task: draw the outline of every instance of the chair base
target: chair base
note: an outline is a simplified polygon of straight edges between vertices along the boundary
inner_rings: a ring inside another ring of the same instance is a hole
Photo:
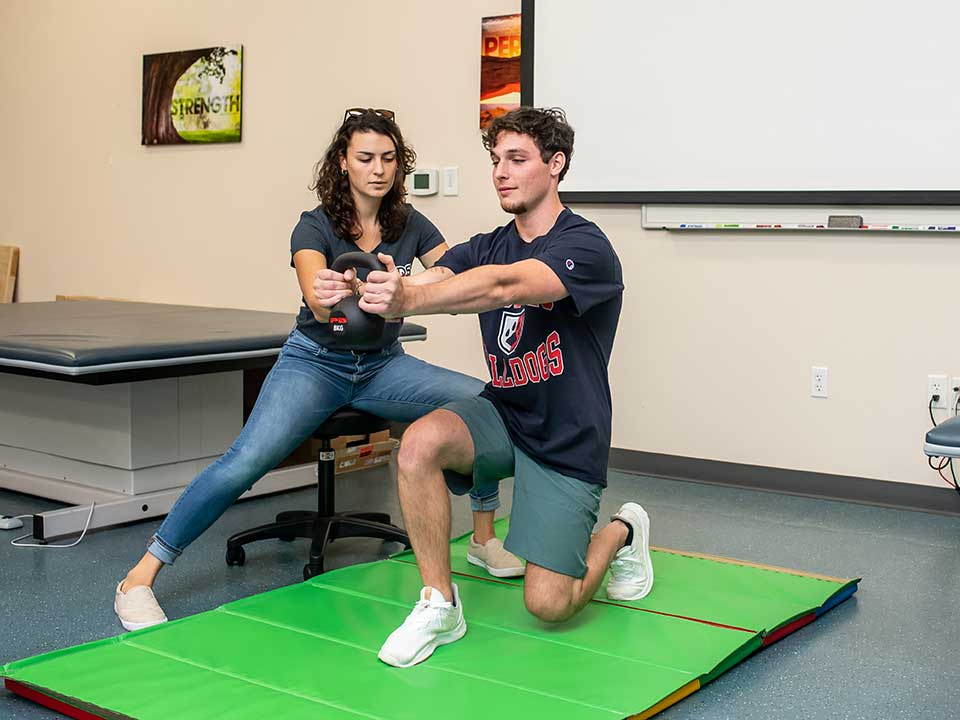
[[[321,516],[316,511],[285,511],[276,515],[276,521],[234,534],[227,540],[226,561],[228,565],[243,565],[245,561],[244,545],[258,540],[271,539],[290,541],[299,538],[312,539],[309,562],[304,566],[303,576],[307,579],[324,572],[324,554],[329,543],[337,539],[351,537],[370,537],[400,543],[406,548],[410,548],[410,541],[404,530],[393,524],[388,514],[372,512],[339,512],[329,516]]]

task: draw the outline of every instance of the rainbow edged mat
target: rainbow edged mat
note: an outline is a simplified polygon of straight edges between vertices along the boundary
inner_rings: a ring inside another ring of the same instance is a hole
[[[607,601],[603,586],[581,614],[565,624],[549,625],[538,621],[523,608],[521,580],[495,580],[466,561],[468,535],[452,542],[452,560],[468,626],[467,635],[413,668],[399,670],[380,663],[375,655],[386,636],[403,621],[420,592],[420,579],[412,553],[330,572],[304,582],[227,604],[214,610],[158,626],[14,662],[0,668],[7,689],[74,718],[191,720],[219,716],[236,718],[423,720],[440,712],[464,720],[494,717],[553,717],[568,720],[648,718],[684,698],[752,654],[809,623],[855,593],[860,579],[844,580],[692,553],[653,549],[656,583],[650,596],[634,603]]]

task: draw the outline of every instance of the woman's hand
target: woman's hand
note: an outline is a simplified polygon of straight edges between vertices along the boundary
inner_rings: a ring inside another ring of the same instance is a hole
[[[355,294],[358,282],[356,278],[355,271],[351,268],[342,273],[336,272],[328,268],[317,271],[313,284],[314,296],[318,304],[325,308],[329,309],[345,298]]]

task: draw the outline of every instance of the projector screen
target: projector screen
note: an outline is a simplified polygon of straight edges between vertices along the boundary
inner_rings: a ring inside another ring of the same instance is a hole
[[[613,0],[589,3],[566,0],[523,0],[523,104],[563,107],[577,134],[571,169],[561,186],[566,200],[619,202],[960,204],[960,90],[957,86],[960,46],[949,29],[960,27],[960,5],[940,0],[812,0],[790,3],[761,0]]]

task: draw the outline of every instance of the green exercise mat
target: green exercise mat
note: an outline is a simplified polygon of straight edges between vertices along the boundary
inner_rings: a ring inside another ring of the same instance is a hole
[[[716,558],[658,550],[654,552],[656,582],[650,597],[631,603],[607,601],[602,592],[573,620],[556,626],[540,622],[524,609],[520,581],[495,580],[465,561],[465,536],[452,542],[454,569],[469,630],[462,640],[438,649],[425,663],[404,670],[382,664],[375,655],[386,636],[403,621],[419,594],[421,583],[412,554],[333,571],[301,583],[227,604],[215,610],[143,630],[14,662],[0,668],[8,688],[77,718],[199,719],[220,716],[235,718],[371,718],[379,720],[418,720],[441,712],[463,720],[496,717],[585,719],[647,717],[681,699],[763,646],[766,640],[816,617],[818,611],[855,592],[858,582],[812,576]]]

